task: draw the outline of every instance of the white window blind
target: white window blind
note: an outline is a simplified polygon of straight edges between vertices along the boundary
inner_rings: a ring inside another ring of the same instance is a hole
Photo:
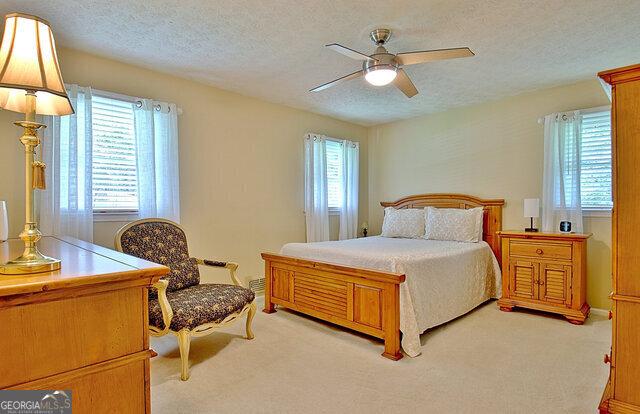
[[[93,95],[92,100],[93,157],[92,173],[93,177],[93,212],[133,212],[138,210],[138,193],[136,151],[133,104],[130,102]]]
[[[601,111],[583,113],[581,127],[581,174],[580,179],[582,208],[589,210],[610,210],[612,206],[612,168],[610,111]]]
[[[343,150],[341,142],[326,140],[326,147],[327,171],[328,203],[329,209],[340,209],[342,206],[342,190],[341,192],[343,177]]]

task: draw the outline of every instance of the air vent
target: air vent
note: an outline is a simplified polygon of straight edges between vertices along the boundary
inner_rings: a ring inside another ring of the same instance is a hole
[[[249,287],[253,292],[258,293],[263,293],[265,289],[265,278],[260,278],[258,279],[254,279],[249,281]]]

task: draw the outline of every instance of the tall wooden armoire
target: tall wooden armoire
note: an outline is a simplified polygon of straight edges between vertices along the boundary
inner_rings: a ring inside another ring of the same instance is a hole
[[[613,305],[612,309],[613,331],[611,355],[605,355],[605,363],[610,363],[610,377],[599,408],[601,413],[640,413],[640,240],[638,236],[640,228],[640,64],[598,73],[600,77],[612,87],[612,147],[613,169],[613,196],[614,204],[612,220]]]

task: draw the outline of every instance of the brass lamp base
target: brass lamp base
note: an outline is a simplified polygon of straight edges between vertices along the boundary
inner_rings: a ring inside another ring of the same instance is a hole
[[[25,149],[25,226],[19,237],[24,243],[25,247],[22,255],[15,259],[0,265],[0,274],[11,275],[21,275],[55,271],[60,269],[62,263],[59,259],[48,257],[38,251],[37,243],[42,237],[35,220],[34,195],[34,169],[44,168],[44,164],[35,162],[34,157],[35,149],[41,143],[36,132],[45,125],[35,122],[36,106],[36,92],[28,90],[25,96],[26,100],[26,121],[19,121],[14,123],[24,129],[23,134],[20,140]],[[43,187],[39,183],[38,188]]]
[[[38,273],[55,271],[61,269],[61,260],[45,256],[38,252],[38,258],[21,256],[4,264],[0,264],[0,274],[9,275],[18,275]]]

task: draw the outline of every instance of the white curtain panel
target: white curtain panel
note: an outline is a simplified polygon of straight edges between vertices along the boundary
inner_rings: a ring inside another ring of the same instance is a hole
[[[43,191],[38,191],[40,200],[39,209],[41,230],[45,235],[68,236],[91,242],[93,241],[92,165],[92,96],[91,89],[74,85],[67,85],[68,94],[76,113],[69,116],[46,116],[43,121],[47,126],[44,130],[42,143],[43,159],[47,166],[45,173],[47,188]]]
[[[324,136],[312,134],[306,134],[304,141],[305,179],[305,202],[306,234],[307,242],[325,241],[329,240],[329,218],[327,177],[326,158],[326,142]]]
[[[341,240],[357,238],[358,232],[358,216],[359,176],[359,143],[346,140],[342,141],[343,155],[343,189],[342,205],[340,211],[340,218],[339,239]]]
[[[178,141],[177,110],[175,105],[142,98],[134,109],[137,156],[139,211],[140,218],[165,218],[176,222],[180,222]]]
[[[578,110],[573,112],[557,113],[545,116],[544,125],[544,158],[542,212],[542,230],[549,232],[559,232],[559,221],[570,221],[572,225],[572,231],[583,232],[580,179],[581,170],[580,161],[581,135],[580,130],[581,116]]]

